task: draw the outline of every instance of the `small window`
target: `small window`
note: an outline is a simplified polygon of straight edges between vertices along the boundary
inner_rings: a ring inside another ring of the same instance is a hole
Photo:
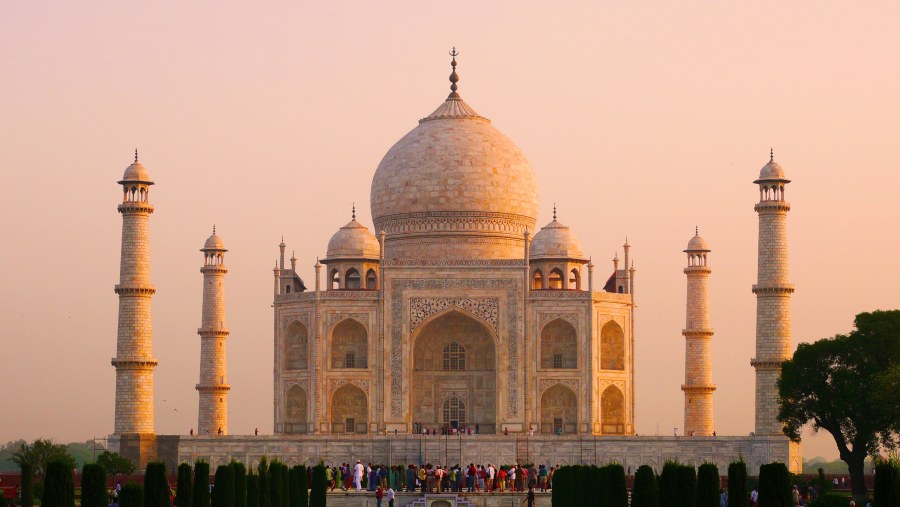
[[[340,277],[339,273],[336,269],[332,271],[330,276],[331,284],[330,289],[335,290],[340,288]]]
[[[536,290],[543,289],[543,276],[540,270],[535,270],[533,277],[533,284],[532,289]]]
[[[443,352],[443,370],[448,371],[458,371],[465,370],[465,348],[456,342],[453,342],[444,347]]]
[[[557,353],[553,355],[553,368],[558,369],[564,368],[563,367],[563,356],[561,353]]]
[[[290,294],[291,292],[291,287],[289,284],[285,289],[287,294]]]
[[[563,289],[563,277],[562,272],[558,269],[554,269],[549,276],[549,289]]]
[[[563,429],[563,419],[561,418],[554,418],[553,423],[553,432],[556,434],[561,434]]]
[[[360,274],[356,269],[352,268],[346,272],[345,281],[345,287],[348,289],[360,289],[361,285]]]
[[[347,352],[345,356],[344,363],[344,367],[347,368],[355,368],[355,353],[351,352]]]
[[[366,289],[373,290],[377,289],[377,281],[376,274],[374,269],[370,269],[367,273],[366,278]]]
[[[353,418],[349,418],[345,419],[345,432],[346,432],[350,433],[355,432],[355,419]]]

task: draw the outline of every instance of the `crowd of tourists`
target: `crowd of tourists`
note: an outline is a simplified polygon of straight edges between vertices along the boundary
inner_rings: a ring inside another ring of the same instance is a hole
[[[532,488],[541,491],[547,491],[552,488],[553,474],[557,468],[534,464],[522,465],[517,464],[497,466],[491,463],[477,465],[471,462],[468,466],[457,464],[452,466],[431,464],[387,466],[357,461],[356,464],[344,463],[339,466],[326,468],[326,478],[330,492],[338,488],[343,491],[366,491],[373,492],[379,490],[397,492],[401,491],[429,493],[456,492],[524,492]]]

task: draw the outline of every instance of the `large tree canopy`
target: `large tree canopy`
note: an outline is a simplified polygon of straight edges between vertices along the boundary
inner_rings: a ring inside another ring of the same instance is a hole
[[[863,466],[866,455],[877,453],[879,447],[895,448],[897,444],[897,412],[884,402],[891,397],[882,393],[900,391],[900,385],[884,386],[884,381],[897,381],[897,377],[891,377],[887,374],[900,365],[900,310],[862,313],[856,316],[854,330],[850,333],[799,345],[793,357],[783,364],[779,387],[781,401],[779,420],[785,424],[784,431],[792,440],[799,441],[803,427],[810,423],[814,431],[826,430],[834,437],[841,458],[849,466],[854,495],[864,495],[866,490],[863,478]]]
[[[21,468],[25,465],[30,466],[34,474],[42,478],[46,470],[47,464],[51,461],[59,461],[64,463],[70,469],[75,468],[76,464],[75,461],[68,453],[65,445],[59,444],[54,444],[50,439],[38,439],[31,444],[21,443],[18,450],[13,455],[12,460]]]

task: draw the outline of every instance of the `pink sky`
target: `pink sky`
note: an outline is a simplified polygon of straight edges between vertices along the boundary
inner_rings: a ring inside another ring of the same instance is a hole
[[[756,275],[756,177],[772,145],[789,178],[789,224],[795,343],[849,331],[856,312],[900,307],[900,205],[900,66],[900,2],[590,2],[459,2],[321,2],[268,4],[223,2],[0,2],[0,171],[0,225],[4,237],[0,267],[0,381],[4,390],[0,440],[45,436],[65,441],[106,435],[112,431],[117,300],[112,287],[117,282],[121,225],[117,184],[135,146],[156,184],[151,199],[157,210],[151,219],[153,260],[157,433],[185,433],[196,424],[202,246],[214,222],[226,242],[231,432],[270,431],[272,423],[272,268],[281,234],[299,259],[301,275],[312,285],[313,264],[356,201],[362,222],[371,227],[368,203],[370,180],[384,152],[447,96],[450,45],[458,46],[461,96],[520,146],[535,168],[541,188],[541,226],[548,222],[553,201],[596,264],[598,280],[609,274],[612,257],[628,235],[637,265],[637,427],[639,434],[668,433],[682,425],[684,248],[696,224],[710,245],[716,423],[718,434],[748,434],[753,428],[754,283]],[[830,435],[806,440],[805,456],[836,456]]]

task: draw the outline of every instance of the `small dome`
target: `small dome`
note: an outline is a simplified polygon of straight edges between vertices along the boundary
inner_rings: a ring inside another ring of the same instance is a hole
[[[147,171],[141,163],[139,162],[137,148],[135,151],[134,162],[126,168],[122,180],[118,183],[133,182],[138,183],[153,184]]]
[[[763,181],[775,181],[788,182],[791,181],[786,179],[784,170],[778,163],[774,161],[774,156],[773,152],[770,152],[770,160],[760,171],[759,179],[753,183],[759,183]]]
[[[212,235],[207,239],[202,250],[206,251],[209,250],[227,251],[224,246],[224,244],[220,237],[214,231]]]
[[[333,235],[329,241],[327,249],[327,260],[342,258],[359,258],[380,259],[380,244],[374,235],[364,226],[357,221],[354,217],[350,222],[342,227]]]
[[[683,251],[688,252],[711,252],[705,240],[699,236],[698,230],[695,234],[695,236],[690,239],[686,249]]]
[[[563,225],[554,217],[554,220],[544,227],[535,235],[531,244],[530,255],[531,259],[563,258],[584,260],[584,255],[577,237],[571,231],[568,227]]]

